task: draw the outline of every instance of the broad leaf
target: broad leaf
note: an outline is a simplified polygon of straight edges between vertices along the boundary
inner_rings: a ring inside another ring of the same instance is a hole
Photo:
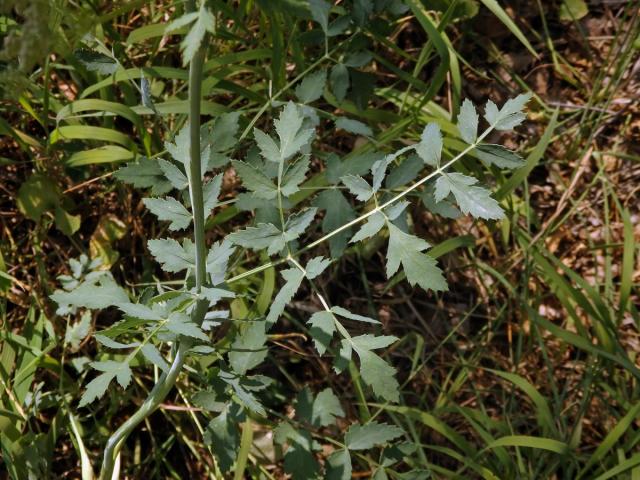
[[[351,194],[355,195],[358,201],[366,201],[374,195],[374,191],[367,181],[363,178],[357,175],[347,175],[340,178],[344,185],[348,188]]]
[[[458,117],[457,127],[461,138],[466,142],[470,144],[474,143],[477,139],[478,123],[478,115],[473,104],[469,99],[465,99],[461,107]]]
[[[355,213],[351,205],[339,190],[325,190],[314,200],[314,205],[326,211],[322,223],[322,229],[323,233],[328,233],[333,231],[349,222],[355,218]],[[348,239],[351,234],[352,229],[348,228],[333,236],[329,239],[329,243],[331,254],[333,258],[338,258],[342,253],[346,247]]]
[[[307,155],[293,164],[289,166],[284,174],[281,191],[283,195],[287,197],[299,191],[299,186],[306,178],[306,174],[309,168],[310,161]]]
[[[343,117],[341,117],[336,120],[335,125],[336,129],[342,129],[348,132],[358,135],[362,135],[368,137],[373,137],[373,132],[370,127],[363,123],[359,121]]]
[[[394,425],[389,425],[375,422],[371,422],[364,425],[355,424],[350,427],[345,436],[345,444],[349,450],[366,450],[374,447],[383,445],[403,435],[404,431],[400,428]]]
[[[500,110],[492,101],[488,101],[485,108],[485,118],[489,124],[494,126],[496,130],[510,130],[522,123],[526,119],[526,115],[522,111],[524,107],[531,97],[530,93],[518,95],[516,98],[508,100]]]
[[[168,320],[165,324],[166,329],[178,335],[183,335],[195,338],[207,342],[209,341],[209,337],[205,335],[199,326],[192,322],[190,317],[186,314],[181,312],[175,312],[170,315]]]
[[[336,329],[334,321],[334,317],[332,313],[327,311],[320,311],[313,314],[307,323],[310,323],[310,333],[313,339],[315,347],[319,354],[323,355],[329,346]]]
[[[160,159],[159,158],[158,162],[162,171],[173,187],[179,190],[183,190],[188,187],[188,180],[186,175],[174,164],[166,160]]]
[[[501,145],[493,144],[482,144],[477,147],[476,154],[483,162],[489,165],[496,165],[496,167],[513,169],[522,167],[525,163],[523,159],[514,152]]]
[[[186,228],[190,225],[192,217],[191,213],[178,201],[172,197],[168,197],[164,199],[156,198],[147,198],[143,199],[143,202],[147,208],[161,220],[170,222],[169,227],[170,230],[181,230]]]
[[[146,359],[156,366],[161,370],[165,372],[169,372],[169,366],[162,356],[160,352],[152,343],[146,343],[141,347],[141,351]]]
[[[285,307],[291,300],[299,288],[303,278],[304,278],[304,274],[297,268],[292,268],[281,271],[281,273],[286,282],[273,300],[266,319],[268,326],[273,325],[284,311]]]
[[[384,225],[385,221],[385,217],[381,212],[377,212],[372,215],[368,217],[367,221],[353,237],[350,241],[350,243],[355,243],[357,242],[373,236],[379,232]]]
[[[295,90],[295,93],[301,103],[307,104],[319,99],[322,95],[326,83],[327,75],[326,70],[320,70],[308,75],[307,75]]]
[[[278,119],[273,121],[280,140],[280,144],[279,148],[280,152],[280,160],[286,160],[300,150],[311,138],[314,133],[314,129],[301,129],[304,118],[300,113],[299,108],[292,102],[288,102],[282,111]]]
[[[265,331],[265,322],[261,321],[257,322],[244,322],[231,345],[231,349],[228,355],[231,366],[236,373],[243,375],[249,370],[263,362],[267,355],[268,351],[266,345],[267,337]]]
[[[475,178],[455,173],[443,174],[436,182],[435,195],[436,202],[438,202],[446,197],[449,193],[453,194],[461,210],[465,214],[471,214],[472,216],[487,219],[500,219],[504,217],[504,212],[496,200],[492,199],[488,190],[474,185],[477,181]]]
[[[436,167],[440,162],[443,144],[442,137],[439,126],[435,123],[430,123],[424,128],[420,142],[416,145],[415,150],[427,165]]]
[[[269,223],[260,223],[254,227],[248,227],[242,230],[234,232],[227,236],[228,241],[240,246],[256,250],[260,250],[266,248],[268,249],[268,254],[272,255],[279,252],[285,245],[282,232],[274,225]]]
[[[437,266],[436,261],[422,252],[431,246],[425,241],[412,235],[407,234],[391,223],[388,223],[390,236],[387,257],[386,273],[389,279],[396,272],[401,263],[410,285],[419,284],[423,289],[438,291],[446,290],[447,286],[441,270]]]
[[[185,239],[182,246],[175,239],[153,239],[148,241],[148,247],[151,253],[161,265],[163,270],[167,272],[176,273],[189,268],[195,267],[195,247],[192,241]]]
[[[330,265],[331,261],[320,256],[311,259],[307,264],[305,268],[306,272],[306,276],[310,281],[318,276]]]
[[[319,24],[325,34],[327,34],[328,30],[328,25],[329,13],[331,8],[331,4],[325,0],[309,0],[309,5],[311,12],[312,18]]]
[[[153,195],[161,195],[170,191],[173,185],[167,180],[163,171],[160,166],[158,160],[150,159],[145,157],[141,157],[138,162],[130,163],[116,171],[114,175],[117,179],[130,184],[137,188],[151,188]]]
[[[277,186],[266,176],[258,169],[247,163],[240,161],[233,161],[232,164],[234,168],[241,178],[245,187],[253,192],[254,196],[267,200],[276,198],[277,194]]]
[[[128,296],[125,290],[118,286],[110,273],[102,272],[100,274],[79,284],[72,291],[57,290],[51,295],[51,299],[55,301],[58,305],[57,313],[63,315],[74,312],[77,307],[83,307],[91,309],[101,309],[121,303],[128,302]]]

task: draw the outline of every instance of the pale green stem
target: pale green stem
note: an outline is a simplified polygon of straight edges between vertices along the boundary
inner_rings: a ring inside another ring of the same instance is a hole
[[[206,48],[206,44],[204,40],[190,63],[189,82],[190,161],[189,170],[189,186],[194,226],[194,235],[196,250],[195,285],[197,294],[206,283],[206,250],[204,226],[204,206],[202,184],[200,135],[200,116],[202,72]],[[140,408],[110,437],[105,448],[100,480],[111,480],[117,456],[128,436],[141,422],[157,408],[173,388],[186,359],[187,353],[193,342],[189,337],[180,337],[174,349],[175,355],[169,370],[163,373]],[[209,305],[208,300],[199,300],[191,313],[192,322],[201,325]],[[195,11],[195,2],[191,1],[187,5],[190,11]]]

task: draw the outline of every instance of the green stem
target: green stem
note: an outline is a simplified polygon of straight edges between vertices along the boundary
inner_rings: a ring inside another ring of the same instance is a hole
[[[206,47],[205,40],[190,63],[189,82],[190,159],[189,170],[189,187],[194,225],[194,235],[196,250],[195,285],[197,294],[206,283],[206,250],[204,226],[204,205],[202,183],[200,135],[200,116],[202,73]],[[158,407],[172,389],[185,362],[187,353],[194,342],[188,337],[180,337],[175,347],[175,357],[168,371],[163,373],[141,406],[109,439],[105,448],[100,480],[112,480],[116,459],[126,439],[137,426]],[[191,314],[192,322],[201,325],[209,305],[208,300],[198,300]],[[189,2],[190,11],[195,9],[195,2]]]

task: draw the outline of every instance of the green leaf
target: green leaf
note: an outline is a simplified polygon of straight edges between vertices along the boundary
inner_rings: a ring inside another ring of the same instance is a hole
[[[307,323],[311,324],[310,333],[314,342],[314,346],[320,355],[324,354],[329,346],[336,329],[333,316],[331,312],[324,311],[320,311],[313,314]]]
[[[234,232],[226,237],[229,241],[237,245],[255,250],[268,249],[268,254],[272,255],[279,252],[285,245],[285,241],[282,232],[274,225],[270,223],[260,223],[255,227],[248,227],[242,230]]]
[[[332,91],[338,101],[342,102],[345,98],[350,85],[350,81],[348,68],[343,63],[338,63],[331,69],[330,80]]]
[[[59,193],[55,184],[47,176],[40,174],[34,174],[21,184],[16,201],[19,209],[23,215],[32,220],[38,221],[44,212],[55,209],[60,203]]]
[[[496,200],[491,198],[489,190],[473,185],[478,181],[474,178],[457,173],[448,173],[443,175],[437,179],[435,189],[435,200],[438,202],[445,198],[449,193],[453,194],[461,210],[465,214],[470,214],[474,217],[488,219],[499,219],[504,218],[504,212]]]
[[[526,119],[526,115],[522,111],[527,102],[529,101],[532,95],[529,93],[518,95],[516,98],[508,100],[500,110],[492,101],[488,101],[485,108],[485,120],[497,130],[510,130],[522,123]]]
[[[366,201],[373,196],[374,192],[371,186],[365,179],[360,176],[356,175],[347,175],[340,178],[344,185],[348,188],[351,194],[355,195],[358,201]]]
[[[55,211],[54,218],[57,230],[58,229],[66,235],[71,236],[78,231],[81,225],[81,219],[80,215],[72,215],[70,214],[60,206],[56,206]]]
[[[328,457],[326,465],[326,480],[351,480],[352,476],[352,469],[351,458],[348,450],[343,449],[334,452]]]
[[[207,299],[210,303],[212,307],[223,298],[235,298],[235,293],[231,291],[219,288],[202,287],[199,295],[203,298]],[[195,293],[195,289],[193,289],[191,293]]]
[[[169,320],[165,323],[165,327],[170,331],[176,334],[188,336],[207,342],[210,340],[208,336],[204,334],[200,327],[191,321],[191,319],[187,314],[180,312],[175,312],[170,315]]]
[[[78,407],[81,408],[89,404],[103,396],[112,380],[115,378],[115,374],[107,373],[102,373],[87,384],[86,389],[81,398]]]
[[[309,0],[309,5],[311,12],[312,17],[320,26],[326,35],[328,31],[328,25],[329,13],[331,8],[331,4],[325,0]]]
[[[74,51],[74,55],[87,70],[97,72],[103,75],[112,75],[118,68],[118,64],[113,58],[106,55],[90,49],[83,48]]]
[[[365,383],[371,387],[375,395],[388,401],[395,402],[399,401],[399,395],[400,387],[396,379],[396,370],[379,356],[368,350],[356,349],[360,362],[360,373]]]
[[[421,141],[416,145],[415,150],[427,165],[433,166],[437,166],[440,162],[443,143],[442,139],[442,135],[438,124],[432,122],[426,125],[421,135]]]
[[[412,235],[407,234],[391,223],[388,223],[390,236],[387,257],[386,273],[389,279],[396,272],[401,264],[411,285],[419,284],[425,290],[443,291],[447,289],[446,282],[441,271],[436,265],[436,261],[432,258],[421,252],[431,246],[427,242]]]
[[[278,119],[273,121],[280,140],[279,157],[281,161],[286,160],[296,153],[298,153],[303,146],[308,143],[314,133],[314,129],[309,129],[301,130],[302,125],[304,118],[300,113],[299,109],[291,100],[283,109]]]
[[[115,378],[122,387],[126,388],[129,384],[131,380],[132,374],[131,370],[127,362],[118,362],[109,360],[101,362],[92,362],[91,366],[97,370],[104,372],[89,383],[79,403],[80,408],[103,396],[107,389],[111,381]]]
[[[236,373],[243,375],[249,370],[263,362],[267,355],[268,351],[266,344],[267,337],[265,330],[265,322],[244,322],[240,330],[231,345],[231,349],[228,355],[231,366]]]
[[[117,304],[118,309],[119,309],[128,316],[136,318],[143,320],[156,321],[161,321],[164,319],[162,315],[158,314],[158,313],[147,306],[142,304],[136,304],[128,302]]]
[[[188,187],[188,180],[186,175],[173,163],[159,158],[158,163],[160,168],[173,187],[179,190],[183,190]]]
[[[62,315],[78,307],[83,307],[91,309],[101,309],[121,303],[125,303],[129,300],[126,291],[117,285],[110,273],[106,272],[102,272],[99,276],[93,277],[89,280],[84,281],[71,291],[57,290],[51,295],[51,299],[60,305],[57,312]]]
[[[70,345],[72,351],[77,351],[81,342],[88,336],[91,325],[91,316],[90,312],[86,311],[82,315],[80,321],[67,327],[65,334],[64,343]]]
[[[350,243],[355,243],[357,242],[373,236],[377,234],[385,224],[385,217],[381,212],[377,212],[372,215],[368,217],[367,221],[353,237],[350,241]]]
[[[240,112],[228,112],[218,116],[213,124],[208,124],[202,127],[201,135],[201,139],[203,146],[210,146],[211,150],[215,152],[222,152],[230,149],[236,145],[237,141],[236,137],[239,127]],[[210,167],[219,167],[223,165],[210,165]]]
[[[305,210],[297,212],[290,216],[288,218],[285,225],[285,230],[284,237],[287,242],[294,240],[304,233],[304,232],[313,220],[318,208],[312,207]]]
[[[185,239],[182,246],[175,239],[154,239],[148,241],[148,247],[151,253],[161,265],[163,270],[167,272],[176,273],[186,269],[195,267],[195,248],[191,240]]]
[[[190,12],[183,15],[167,24],[164,30],[164,34],[169,34],[186,26],[194,22],[198,18],[199,12]]]
[[[143,199],[143,202],[147,208],[161,220],[168,221],[170,222],[169,227],[170,230],[179,230],[187,228],[190,224],[192,219],[191,213],[178,201],[172,197],[168,197],[164,199],[156,198],[147,198]]]
[[[130,163],[116,171],[114,175],[117,179],[130,184],[137,188],[151,188],[153,194],[158,195],[164,194],[171,190],[172,184],[166,178],[158,160],[150,159],[145,157],[141,157],[138,162]]]
[[[478,115],[473,104],[469,99],[465,99],[461,107],[458,117],[457,127],[462,139],[469,144],[471,144],[475,142],[477,138],[478,124]]]
[[[306,272],[306,277],[311,280],[317,277],[331,264],[331,260],[323,258],[322,256],[318,256],[311,259],[307,264],[305,268]]]
[[[335,314],[348,319],[362,322],[375,324],[379,324],[380,322],[371,318],[360,315],[354,314],[342,307],[338,306],[331,307],[331,311]],[[393,341],[398,340],[393,337],[394,339]],[[383,348],[381,347],[374,347],[377,348]],[[382,338],[381,336],[377,338]]]
[[[164,359],[159,351],[152,343],[146,343],[141,347],[141,351],[145,358],[164,372],[169,372],[169,365]]]
[[[402,161],[402,163],[391,170],[389,174],[385,179],[385,185],[387,189],[394,189],[406,185],[416,179],[417,177],[424,167],[424,161],[419,155],[410,155]]]
[[[369,126],[359,121],[343,117],[340,117],[336,120],[335,125],[336,129],[342,129],[348,132],[358,135],[362,135],[368,137],[373,137],[373,132]]]
[[[214,244],[209,251],[206,262],[206,268],[207,272],[211,277],[211,282],[213,285],[217,285],[223,282],[226,273],[228,261],[235,250],[230,240],[226,239],[225,240]]]
[[[375,422],[371,422],[364,425],[354,424],[349,428],[345,436],[345,444],[349,450],[366,450],[377,446],[381,446],[386,444],[392,440],[404,435],[404,431],[400,428],[394,425],[389,425]]]
[[[300,102],[306,104],[316,101],[321,97],[326,83],[327,75],[326,70],[320,70],[308,75],[307,75],[295,90],[295,93]]]
[[[212,179],[208,182],[203,185],[204,211],[205,217],[208,217],[211,212],[218,204],[218,198],[220,194],[222,183],[223,178],[223,174],[218,174]]]
[[[322,427],[334,424],[336,417],[344,417],[345,414],[340,404],[339,400],[330,388],[327,388],[319,393],[314,400],[312,408],[310,422],[313,426]]]
[[[256,143],[260,150],[262,156],[267,160],[276,163],[280,162],[280,150],[278,146],[271,136],[268,135],[256,128],[254,130],[254,136]]]
[[[377,161],[372,165],[371,170],[373,177],[373,182],[372,187],[375,193],[379,190],[386,175],[386,171],[389,164],[391,162],[396,158],[392,155],[388,155],[382,159]]]
[[[443,199],[436,203],[434,192],[435,193],[434,185],[432,182],[425,190],[421,196],[422,201],[426,208],[432,212],[432,213],[440,215],[446,218],[455,219],[460,217],[461,213],[456,206],[447,200]]]
[[[559,11],[559,19],[562,21],[576,21],[581,19],[589,13],[589,9],[587,3],[583,0],[563,0],[560,6]]]
[[[371,350],[384,348],[396,342],[398,338],[394,336],[376,336],[372,334],[364,334],[352,338],[351,340],[353,348],[357,350]],[[380,323],[378,322],[372,321],[368,323]]]
[[[204,436],[204,440],[206,444],[211,446],[215,454],[222,471],[227,472],[231,470],[234,464],[236,457],[236,452],[239,447],[239,434],[237,426],[239,422],[237,415],[234,411],[239,407],[227,406],[221,413],[208,424]]]
[[[245,162],[233,160],[232,163],[233,167],[242,179],[244,186],[248,189],[252,191],[254,196],[267,200],[275,199],[277,195],[277,186],[257,168]]]
[[[338,190],[325,190],[314,200],[314,205],[326,211],[322,223],[322,229],[323,233],[328,233],[333,231],[349,222],[355,218],[355,213],[351,205],[342,193]],[[339,258],[346,247],[348,239],[351,234],[352,229],[350,228],[342,231],[338,234],[332,236],[329,240],[329,244],[332,258]]]
[[[514,152],[501,145],[495,144],[482,144],[477,146],[476,154],[485,164],[492,165],[492,164],[498,166],[496,167],[513,169],[522,167],[525,163],[523,159]]]
[[[388,219],[392,221],[399,217],[405,210],[410,204],[410,202],[404,200],[396,203],[384,209],[386,215],[387,215]]]
[[[202,2],[200,9],[197,15],[197,19],[187,35],[181,43],[181,49],[183,52],[183,65],[190,63],[201,44],[207,32],[215,33],[215,19],[208,9],[205,6],[205,2]]]
[[[299,288],[304,277],[304,275],[298,268],[291,268],[282,271],[281,273],[286,282],[276,296],[273,301],[266,319],[268,326],[273,325],[284,311],[285,307],[291,300]]]
[[[283,178],[281,191],[283,195],[287,197],[299,191],[299,186],[306,178],[306,174],[309,168],[310,162],[308,156],[306,156],[295,163],[289,166],[286,171]]]

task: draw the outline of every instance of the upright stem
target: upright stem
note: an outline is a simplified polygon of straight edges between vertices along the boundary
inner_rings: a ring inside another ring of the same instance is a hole
[[[196,250],[195,285],[198,294],[206,283],[206,250],[204,224],[204,206],[202,180],[200,137],[200,116],[202,73],[206,47],[204,40],[190,63],[189,82],[189,101],[190,147],[189,186],[194,226],[194,235]],[[127,437],[143,420],[155,410],[173,388],[193,342],[189,337],[180,337],[174,347],[174,359],[168,371],[163,373],[140,408],[110,437],[105,448],[100,480],[112,480],[116,459]],[[191,314],[192,322],[201,325],[209,305],[208,300],[198,300]],[[188,10],[195,11],[195,2],[191,1],[187,4]]]

